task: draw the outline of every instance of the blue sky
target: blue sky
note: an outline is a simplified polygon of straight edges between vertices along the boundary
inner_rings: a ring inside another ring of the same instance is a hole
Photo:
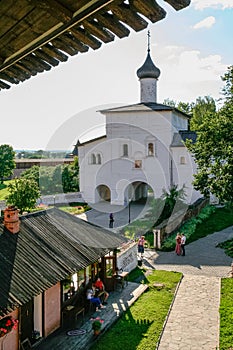
[[[79,138],[85,137],[86,132],[92,131],[91,135],[96,136],[103,131],[104,120],[103,116],[95,111],[107,106],[118,104],[139,103],[139,84],[136,74],[137,69],[142,65],[146,57],[147,43],[147,30],[138,33],[132,32],[128,38],[117,39],[112,43],[102,45],[101,49],[78,55],[48,72],[39,74],[28,81],[13,87],[9,90],[0,92],[1,118],[1,129],[0,144],[10,144],[15,149],[71,149]],[[220,92],[223,86],[220,78],[227,70],[227,66],[232,65],[233,49],[232,39],[233,35],[233,0],[192,0],[190,7],[177,12],[162,0],[157,1],[168,13],[164,20],[147,26],[151,33],[151,55],[155,63],[162,70],[158,83],[158,102],[162,102],[167,98],[177,101],[191,102],[195,101],[197,97],[209,95],[216,99],[222,96]]]

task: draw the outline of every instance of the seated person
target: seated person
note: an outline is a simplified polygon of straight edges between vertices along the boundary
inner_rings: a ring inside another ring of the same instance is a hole
[[[94,284],[95,289],[98,291],[98,295],[101,296],[99,295],[104,295],[104,297],[103,304],[107,304],[107,302],[106,302],[109,296],[109,294],[105,289],[105,287],[101,279],[100,280],[99,276]]]
[[[94,292],[91,288],[87,290],[87,300],[90,300],[94,305],[95,303],[96,311],[101,311],[98,309],[102,308],[106,308],[105,307],[101,302],[100,298],[94,296]]]

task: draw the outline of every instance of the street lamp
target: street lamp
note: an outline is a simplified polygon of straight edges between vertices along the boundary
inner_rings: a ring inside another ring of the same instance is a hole
[[[131,199],[129,199],[129,206],[128,207],[129,211],[128,215],[129,213],[129,218],[128,222],[130,225],[131,220],[131,216],[130,213],[131,215],[130,209]]]
[[[54,205],[55,208],[55,194],[53,197]]]

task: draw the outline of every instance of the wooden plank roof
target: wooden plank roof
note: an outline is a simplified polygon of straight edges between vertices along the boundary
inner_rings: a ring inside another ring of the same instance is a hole
[[[41,72],[47,71],[61,62],[67,61],[68,57],[88,51],[91,47],[94,51],[104,43],[112,42],[116,36],[120,38],[128,36],[131,29],[138,31],[145,29],[149,22],[157,22],[166,16],[165,10],[154,0],[60,0],[0,0],[0,89],[9,89],[12,84],[17,84],[24,81]],[[164,0],[177,10],[184,8],[190,4],[190,0]]]
[[[55,208],[20,217],[20,230],[18,234],[11,234],[0,222],[0,317],[8,313],[30,300],[32,297],[37,295],[64,279],[70,274],[86,267],[105,255],[110,251],[118,247],[125,241],[124,237],[84,221],[74,216]]]

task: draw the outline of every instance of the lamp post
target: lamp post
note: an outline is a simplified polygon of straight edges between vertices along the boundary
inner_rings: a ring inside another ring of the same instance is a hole
[[[128,223],[132,222],[131,221],[131,217],[130,213],[131,215],[130,209],[131,199],[129,199],[129,203],[128,210],[129,208],[128,217]]]
[[[55,194],[53,197],[54,205],[55,208]]]

